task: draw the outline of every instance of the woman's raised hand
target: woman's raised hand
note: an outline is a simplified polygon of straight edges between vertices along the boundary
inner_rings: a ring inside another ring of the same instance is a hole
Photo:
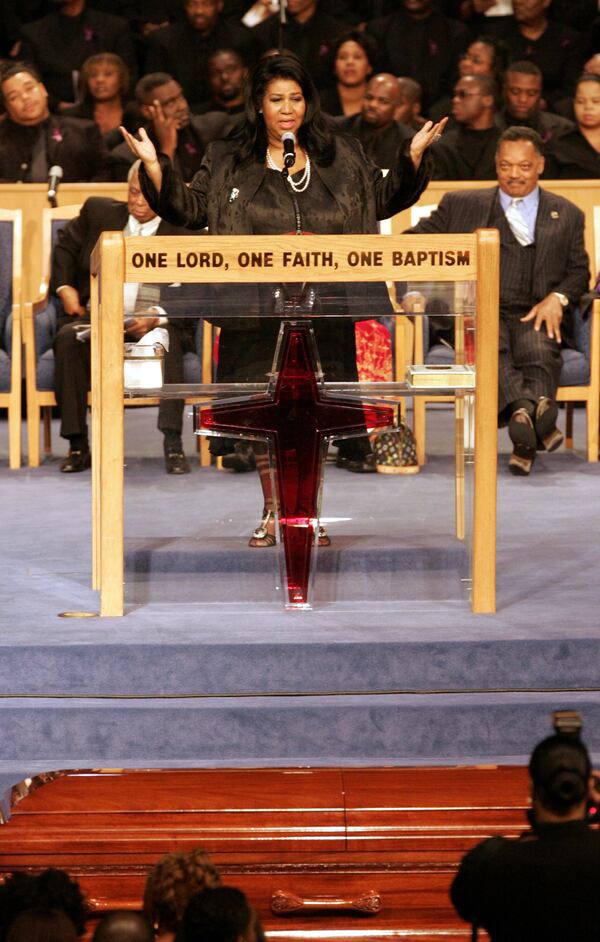
[[[127,144],[136,157],[140,159],[146,166],[158,163],[156,150],[146,131],[143,127],[139,129],[140,139],[136,138],[121,126],[120,130]]]
[[[436,123],[429,121],[415,134],[410,143],[410,155],[416,170],[418,169],[424,152],[430,145],[440,140],[443,131],[449,118],[445,117],[440,121]]]

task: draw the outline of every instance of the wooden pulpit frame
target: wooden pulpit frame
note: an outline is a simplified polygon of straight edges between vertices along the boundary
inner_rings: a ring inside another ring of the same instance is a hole
[[[216,283],[392,281],[476,281],[476,361],[474,495],[472,534],[472,612],[493,614],[496,604],[496,501],[499,305],[499,235],[496,229],[482,229],[473,234],[421,236],[347,235],[306,237],[299,241],[296,236],[207,236],[124,238],[122,231],[102,234],[91,257],[92,440],[93,588],[100,591],[100,616],[124,615],[124,471],[123,286],[124,282],[169,283]],[[212,263],[199,268],[193,265],[201,256]],[[404,384],[396,384],[402,395],[412,394]]]

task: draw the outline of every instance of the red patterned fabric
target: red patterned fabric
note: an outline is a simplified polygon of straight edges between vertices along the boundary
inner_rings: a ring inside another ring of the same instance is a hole
[[[392,346],[390,332],[386,326],[375,320],[359,321],[355,326],[358,376],[360,382],[382,382],[391,381],[393,377],[392,364]]]

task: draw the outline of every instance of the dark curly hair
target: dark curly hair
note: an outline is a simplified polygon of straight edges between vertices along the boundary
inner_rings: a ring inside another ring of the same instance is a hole
[[[217,869],[203,848],[197,848],[189,852],[178,852],[166,855],[158,861],[147,877],[144,893],[143,911],[154,927],[164,931],[175,931],[192,896],[205,889],[221,885],[221,879]]]
[[[78,936],[83,935],[88,914],[88,909],[83,895],[76,881],[72,880],[64,870],[49,868],[38,875],[16,872],[11,874],[0,888],[0,942],[5,942],[10,926],[16,917],[27,910],[58,910],[66,914],[74,926]]]

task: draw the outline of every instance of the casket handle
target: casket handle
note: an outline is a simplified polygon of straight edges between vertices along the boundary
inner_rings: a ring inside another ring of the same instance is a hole
[[[373,915],[380,911],[381,905],[381,898],[378,892],[370,890],[360,895],[352,897],[324,896],[310,896],[303,897],[287,891],[277,890],[271,898],[271,909],[273,913],[280,914],[296,913],[300,911],[320,912],[346,910],[354,911],[369,915]]]

